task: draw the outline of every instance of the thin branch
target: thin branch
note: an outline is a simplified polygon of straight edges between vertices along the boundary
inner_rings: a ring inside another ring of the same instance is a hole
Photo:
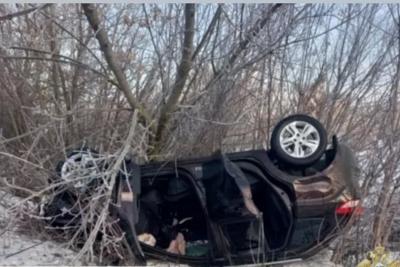
[[[112,190],[116,184],[117,176],[121,167],[121,165],[125,157],[131,149],[131,144],[135,135],[135,132],[137,124],[137,109],[134,113],[133,118],[131,122],[130,129],[124,145],[119,155],[111,169],[110,176],[110,181],[109,186],[110,190],[107,191],[107,197],[105,201],[104,206],[102,203],[103,208],[95,225],[93,230],[91,232],[83,247],[73,261],[74,263],[84,255],[92,246],[102,225],[105,221],[108,215],[109,207],[111,203],[112,197]]]
[[[1,56],[0,54],[0,58],[7,60],[31,60],[48,61],[61,63],[66,64],[76,65],[84,68],[93,72],[94,73],[107,79],[107,81],[118,87],[120,85],[115,81],[111,79],[106,75],[92,68],[88,65],[72,59],[64,56],[59,55],[55,55],[55,56],[68,59],[68,60],[59,59],[53,58],[39,57],[19,56]]]
[[[206,85],[204,90],[206,90],[213,84],[219,80],[230,70],[231,70],[235,62],[241,53],[246,50],[249,44],[257,37],[260,32],[271,18],[274,13],[278,11],[284,4],[274,4],[262,18],[257,21],[251,29],[246,35],[243,41],[240,42],[238,46],[234,50],[231,56],[222,67],[214,72],[214,75]],[[268,53],[270,53],[271,49],[268,49]]]
[[[139,114],[144,121],[144,124],[149,125],[151,124],[151,116],[145,109],[138,101],[133,94],[129,84],[125,75],[121,67],[115,58],[114,54],[112,50],[112,46],[108,38],[107,33],[104,28],[100,26],[100,18],[95,6],[91,4],[82,4],[82,6],[88,21],[95,33],[95,36],[99,43],[101,49],[110,69],[116,77],[118,83],[118,87],[123,93],[132,109],[137,109],[139,112]]]
[[[47,14],[46,10],[40,10],[39,12],[47,19],[48,19],[63,31],[73,38],[75,40],[82,46],[86,48],[86,49],[93,57],[98,63],[101,68],[102,68],[105,73],[106,71],[106,69],[103,63],[95,53],[88,47],[87,43],[82,40],[74,35],[74,34],[59,23],[58,23],[54,17]],[[89,40],[90,39],[86,40],[89,41]]]
[[[43,5],[37,6],[27,9],[17,12],[5,15],[6,16],[0,16],[0,21],[7,20],[11,20],[16,17],[23,16],[33,12],[37,10],[45,8],[51,5],[52,4],[45,4]]]
[[[227,63],[228,67],[232,66],[238,57],[258,35],[260,32],[270,20],[272,16],[279,8],[283,6],[282,4],[276,4],[272,6],[272,7],[265,15],[265,16],[256,22],[252,29],[248,32],[243,41],[240,42],[239,45],[234,51],[232,55],[229,59]]]
[[[27,247],[15,252],[5,255],[4,259],[5,258],[6,259],[11,257],[17,255],[26,251],[42,244],[47,241],[41,241],[41,242],[33,244],[33,245]]]
[[[192,56],[192,61],[194,61],[198,54],[201,50],[211,35],[220,17],[222,9],[222,4],[219,4],[219,5],[208,27],[199,44],[196,48]]]
[[[142,4],[143,11],[145,15],[146,19],[146,28],[148,31],[150,35],[150,38],[154,48],[154,50],[157,56],[157,60],[160,71],[161,84],[162,86],[163,91],[164,91],[166,87],[165,84],[164,69],[162,63],[162,57],[161,52],[160,52],[156,42],[152,31],[150,26],[150,22],[147,11],[146,10],[145,4]]]

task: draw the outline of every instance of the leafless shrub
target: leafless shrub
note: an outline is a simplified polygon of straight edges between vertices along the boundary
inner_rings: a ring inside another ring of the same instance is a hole
[[[323,122],[330,134],[336,133],[341,141],[348,143],[358,155],[361,166],[360,184],[364,193],[364,204],[375,212],[367,212],[347,237],[339,242],[334,257],[337,262],[346,260],[342,247],[362,254],[378,242],[388,243],[389,226],[396,226],[399,183],[399,77],[399,5],[340,5],[322,4],[290,5],[258,4],[184,5],[135,4],[83,6],[75,4],[51,5],[0,5],[0,186],[6,186],[15,193],[38,202],[40,198],[37,193],[49,188],[48,179],[55,175],[55,163],[65,158],[65,150],[87,145],[102,154],[115,153],[122,147],[128,134],[133,108],[139,113],[136,156],[139,163],[150,159],[205,155],[217,150],[230,151],[267,147],[273,125],[285,115],[298,112],[311,114]],[[102,225],[98,231],[115,231]],[[92,255],[91,245],[86,245],[85,251]],[[348,239],[357,240],[364,245],[356,245]],[[101,215],[101,209],[93,207]]]
[[[94,176],[79,176],[80,173],[88,173],[83,170],[75,170],[70,180],[61,180],[48,186],[42,186],[39,191],[28,185],[18,185],[10,181],[4,180],[5,185],[10,189],[23,192],[26,197],[7,208],[15,218],[19,219],[23,226],[29,229],[43,230],[45,228],[59,236],[60,240],[68,241],[71,247],[80,250],[76,259],[87,258],[90,263],[96,260],[102,263],[118,260],[127,260],[125,237],[118,224],[118,218],[110,216],[110,206],[117,205],[114,191],[116,181],[120,172],[124,170],[125,159],[128,155],[140,155],[143,151],[146,131],[137,126],[137,113],[135,113],[129,127],[129,131],[126,137],[121,136],[117,138],[123,138],[123,144],[115,153],[103,156],[102,161],[107,160],[107,168],[98,167],[99,172]],[[70,220],[71,226],[67,225],[61,228],[64,234],[60,235],[60,227],[47,226],[43,223],[55,218],[39,216],[39,209],[40,199],[50,199],[55,197],[67,188],[73,188],[78,181],[83,181],[94,178],[96,186],[83,192],[78,189],[72,190],[77,198],[72,210],[65,210],[64,213],[75,213],[75,218]],[[14,161],[34,164],[6,153],[2,153],[4,157],[10,157],[9,163]],[[76,219],[79,219],[77,224]]]

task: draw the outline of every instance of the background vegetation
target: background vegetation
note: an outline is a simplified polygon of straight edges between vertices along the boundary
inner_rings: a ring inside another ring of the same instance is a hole
[[[334,260],[352,266],[357,257],[377,244],[396,246],[398,231],[400,171],[400,113],[398,109],[400,89],[400,5],[260,4],[233,4],[207,5],[195,4],[141,5],[137,4],[89,5],[70,4],[56,5],[0,4],[0,174],[4,186],[21,195],[35,195],[48,186],[47,181],[58,159],[62,159],[66,149],[85,144],[105,153],[112,153],[118,150],[126,139],[134,111],[138,114],[137,136],[132,140],[136,145],[133,153],[139,162],[162,158],[171,159],[209,154],[216,150],[233,151],[268,147],[269,136],[275,123],[287,114],[306,113],[319,119],[331,134],[335,134],[354,149],[361,164],[360,184],[364,197],[365,214],[354,226],[350,234],[340,238],[335,249]]]

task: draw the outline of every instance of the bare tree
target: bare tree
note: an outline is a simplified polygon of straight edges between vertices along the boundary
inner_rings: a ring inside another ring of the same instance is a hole
[[[396,226],[399,185],[399,82],[400,72],[399,5],[357,4],[342,5],[328,4],[221,4],[215,5],[173,4],[129,4],[111,5],[73,4],[55,5],[7,4],[0,7],[0,176],[14,193],[37,200],[40,194],[47,194],[47,178],[53,174],[56,161],[65,157],[65,150],[84,144],[103,152],[117,153],[124,146],[134,111],[138,114],[137,135],[130,147],[139,162],[160,158],[174,160],[179,157],[209,154],[216,150],[233,151],[268,147],[271,130],[278,120],[289,113],[305,113],[313,115],[326,125],[330,134],[335,134],[354,149],[361,164],[360,184],[367,213],[355,223],[349,235],[340,237],[333,259],[353,267],[356,257],[379,243],[389,244],[390,229]],[[91,251],[89,242],[84,250]],[[345,254],[343,248],[354,252]]]

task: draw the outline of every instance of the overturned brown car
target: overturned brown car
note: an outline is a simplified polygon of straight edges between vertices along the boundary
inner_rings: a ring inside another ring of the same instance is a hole
[[[120,220],[120,224],[137,259],[144,263],[148,257],[194,265],[234,265],[306,258],[316,253],[346,228],[352,216],[360,211],[357,177],[358,169],[353,154],[347,146],[338,142],[336,136],[329,145],[323,125],[313,118],[305,115],[292,115],[279,122],[272,132],[270,150],[257,150],[226,154],[218,152],[209,157],[136,165],[132,160],[126,159],[127,171],[120,175],[115,190],[116,213]],[[47,205],[47,215],[55,218],[50,223],[58,225],[70,223],[71,218],[61,212],[65,206],[74,204],[66,199],[65,192]],[[66,160],[59,164],[58,171],[61,178],[65,177],[74,164],[88,163],[95,154],[86,148],[72,151]]]

